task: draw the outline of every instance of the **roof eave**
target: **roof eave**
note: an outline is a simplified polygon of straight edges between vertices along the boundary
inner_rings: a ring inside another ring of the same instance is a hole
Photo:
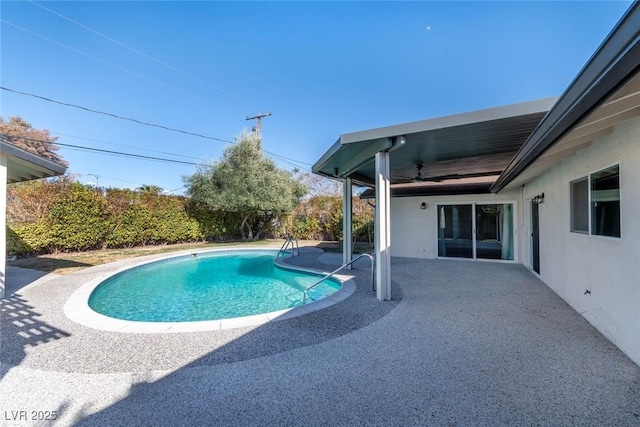
[[[321,171],[324,167],[331,159],[340,149],[341,145],[341,138],[339,138],[314,164],[312,167],[312,172],[325,176],[332,176],[325,173]]]
[[[492,187],[491,191],[496,193],[503,189],[546,150],[571,129],[584,117],[596,108],[617,88],[630,78],[638,68],[640,55],[640,3],[634,2],[556,103],[532,133]]]
[[[396,136],[467,125],[477,123],[542,112],[546,112],[553,106],[558,97],[550,97],[541,99],[502,106],[489,108],[411,122],[395,125],[348,133],[341,135],[340,142],[344,145],[363,141],[394,137]]]
[[[28,172],[29,176],[23,179],[11,180],[11,183],[19,182],[34,179],[40,179],[55,176],[63,175],[66,171],[67,167],[38,155],[22,149],[6,142],[0,140],[0,148],[2,152],[7,154],[9,159],[20,163],[24,165],[28,165],[29,170]]]

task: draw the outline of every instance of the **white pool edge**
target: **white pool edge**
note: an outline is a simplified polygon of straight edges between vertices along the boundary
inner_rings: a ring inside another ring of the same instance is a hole
[[[273,248],[257,247],[242,247],[238,248],[204,249],[193,251],[182,251],[171,254],[164,254],[152,259],[147,259],[136,264],[128,264],[90,280],[79,287],[67,300],[63,309],[66,316],[75,323],[98,330],[126,333],[173,333],[210,331],[259,326],[272,322],[293,318],[326,308],[347,298],[355,291],[355,283],[351,277],[337,274],[333,276],[340,282],[341,286],[336,292],[320,300],[300,306],[267,313],[233,318],[205,321],[177,322],[149,322],[125,320],[109,317],[96,312],[89,307],[89,298],[97,286],[110,277],[122,272],[139,266],[164,260],[181,257],[186,255],[217,252],[264,251],[273,251]],[[315,270],[284,264],[281,258],[276,258],[275,263],[278,267],[294,271],[312,273],[316,275],[323,273]]]

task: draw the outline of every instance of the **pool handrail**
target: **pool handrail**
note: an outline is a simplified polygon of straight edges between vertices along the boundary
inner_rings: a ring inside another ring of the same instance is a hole
[[[281,254],[281,253],[286,252],[287,248],[291,245],[291,257],[295,256],[297,250],[299,256],[299,244],[297,238],[293,237],[288,237],[281,247],[277,255],[278,258]]]
[[[325,280],[333,276],[341,270],[347,267],[362,258],[365,257],[369,258],[371,262],[372,282],[372,291],[375,290],[375,259],[372,254],[364,253],[351,260],[351,261],[342,265],[338,268],[322,277],[322,278],[310,286],[305,289],[303,297],[303,302],[306,301],[308,291],[309,291],[316,286]]]

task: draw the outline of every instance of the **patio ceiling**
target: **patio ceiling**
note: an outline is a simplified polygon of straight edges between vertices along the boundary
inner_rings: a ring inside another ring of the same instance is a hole
[[[557,99],[549,98],[540,100],[493,108],[341,135],[339,139],[312,167],[313,172],[329,177],[350,178],[356,183],[367,186],[373,186],[375,182],[375,167],[374,156],[378,151],[390,150],[390,171],[391,185],[416,183],[409,186],[414,193],[416,187],[427,187],[435,183],[471,180],[481,177],[490,177],[494,182]]]
[[[66,167],[47,159],[19,148],[3,141],[0,141],[0,152],[7,154],[7,184],[15,183],[29,180],[38,179],[61,175],[66,171]]]

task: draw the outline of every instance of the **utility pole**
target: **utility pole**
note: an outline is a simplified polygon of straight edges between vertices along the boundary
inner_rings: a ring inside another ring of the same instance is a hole
[[[96,174],[86,174],[86,175],[92,176],[96,178],[96,182],[95,187],[96,189],[99,188],[99,178],[100,176]]]
[[[249,120],[253,120],[257,119],[257,125],[251,130],[259,135],[260,135],[261,131],[261,124],[262,118],[267,117],[272,115],[269,111],[268,113],[264,114],[258,113],[258,115],[251,117],[247,116],[246,118],[247,122]]]

